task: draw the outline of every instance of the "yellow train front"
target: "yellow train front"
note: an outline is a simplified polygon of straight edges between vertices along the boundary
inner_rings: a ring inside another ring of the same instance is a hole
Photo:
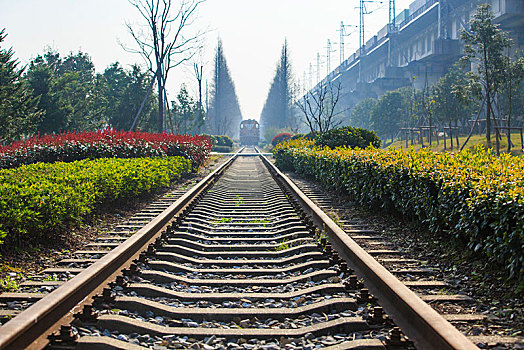
[[[258,145],[260,137],[260,129],[259,124],[255,119],[251,119],[241,121],[240,126],[240,141],[241,145],[250,146],[254,146]]]

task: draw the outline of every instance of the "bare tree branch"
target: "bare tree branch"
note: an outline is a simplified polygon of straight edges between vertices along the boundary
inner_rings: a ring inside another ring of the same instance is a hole
[[[344,110],[338,110],[337,107],[340,99],[342,86],[340,82],[327,82],[319,84],[314,90],[309,91],[301,98],[296,101],[297,106],[304,116],[307,125],[312,133],[323,133],[341,124],[342,121],[335,119],[340,115],[344,115]]]
[[[130,4],[136,8],[146,23],[147,31],[138,30],[128,22],[126,26],[138,48],[131,48],[121,45],[126,51],[140,54],[148,65],[150,71],[155,74],[157,80],[159,113],[156,123],[156,130],[163,131],[165,102],[167,98],[166,85],[169,71],[192,58],[201,46],[201,40],[205,32],[198,30],[191,33],[191,28],[197,15],[197,7],[206,0],[181,0],[173,3],[172,0],[129,0]]]

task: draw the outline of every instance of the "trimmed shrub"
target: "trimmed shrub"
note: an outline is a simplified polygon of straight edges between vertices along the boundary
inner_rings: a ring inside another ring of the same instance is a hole
[[[282,142],[290,139],[292,135],[288,133],[278,133],[280,134],[275,135],[271,141],[271,144],[274,146]]]
[[[227,153],[232,151],[234,143],[232,139],[229,136],[225,135],[209,135],[210,138],[213,144],[213,147],[212,151],[216,152],[220,152]]]
[[[296,134],[292,136],[291,136],[290,140],[294,140],[302,138],[304,138],[306,134],[302,133],[297,133],[299,134]]]
[[[349,126],[333,129],[319,135],[315,141],[318,146],[327,146],[333,149],[339,147],[345,147],[356,148],[354,147],[364,148],[371,146],[378,148],[381,144],[381,141],[374,131],[370,131],[362,128],[357,128]]]
[[[230,153],[232,151],[232,147],[226,146],[214,146],[213,149],[214,152],[225,153]]]
[[[86,132],[80,133],[76,132],[32,137],[0,148],[0,168],[5,169],[17,167],[21,165],[42,162],[48,163],[60,161],[69,162],[85,159],[154,157],[159,156],[182,156],[189,159],[194,167],[200,166],[209,155],[212,145],[208,136],[161,134],[138,132],[129,132],[110,130],[101,130],[93,132]]]
[[[312,141],[296,140],[278,145],[274,150],[277,166],[292,169],[307,176],[314,178],[328,188],[347,194],[358,203],[368,206],[392,209],[425,225],[436,235],[444,239],[456,238],[465,243],[471,251],[483,253],[490,258],[506,266],[512,276],[524,277],[524,226],[521,221],[524,216],[524,158],[509,155],[495,156],[481,147],[472,152],[466,151],[455,153],[436,153],[427,149],[406,152],[394,149],[382,150],[370,148],[362,149],[315,147]]]
[[[159,157],[155,158],[144,158],[124,159],[108,158],[93,160],[84,160],[66,163],[58,162],[51,164],[39,163],[21,166],[16,169],[0,169],[0,239],[11,245],[19,245],[23,242],[42,240],[53,240],[54,236],[65,233],[69,227],[78,225],[91,213],[101,206],[155,191],[168,185],[191,171],[191,162],[183,157]]]

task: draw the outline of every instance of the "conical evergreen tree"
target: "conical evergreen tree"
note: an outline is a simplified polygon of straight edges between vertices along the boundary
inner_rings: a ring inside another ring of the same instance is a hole
[[[25,82],[23,78],[23,69],[18,68],[19,62],[13,58],[14,54],[12,48],[6,49],[2,48],[1,45],[6,36],[4,28],[0,32],[0,143],[9,143],[35,131],[36,125],[43,114],[38,110],[38,99],[33,96],[31,88]]]
[[[207,115],[207,126],[209,134],[222,135],[227,135],[233,138],[238,138],[239,131],[239,127],[242,117],[234,84],[231,77],[223,51],[222,41],[219,38],[216,52],[214,66],[213,82],[211,88],[211,93],[210,102]]]
[[[288,48],[286,39],[283,45],[280,59],[277,65],[277,69],[269,90],[268,95],[262,111],[260,120],[262,129],[273,127],[274,128],[283,128],[291,126],[293,122],[292,110],[293,88],[293,79]]]

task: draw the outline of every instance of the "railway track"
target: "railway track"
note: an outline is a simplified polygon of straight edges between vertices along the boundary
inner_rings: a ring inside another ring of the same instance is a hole
[[[167,208],[128,238],[118,235],[81,252],[59,271],[51,271],[62,277],[51,280],[45,277],[25,284],[30,292],[0,296],[0,301],[17,303],[24,299],[30,306],[0,328],[0,348],[25,348],[86,349],[103,348],[280,349],[311,349],[319,347],[330,349],[476,349],[475,345],[368,254],[263,156],[237,154],[185,194],[179,193],[166,204]]]

